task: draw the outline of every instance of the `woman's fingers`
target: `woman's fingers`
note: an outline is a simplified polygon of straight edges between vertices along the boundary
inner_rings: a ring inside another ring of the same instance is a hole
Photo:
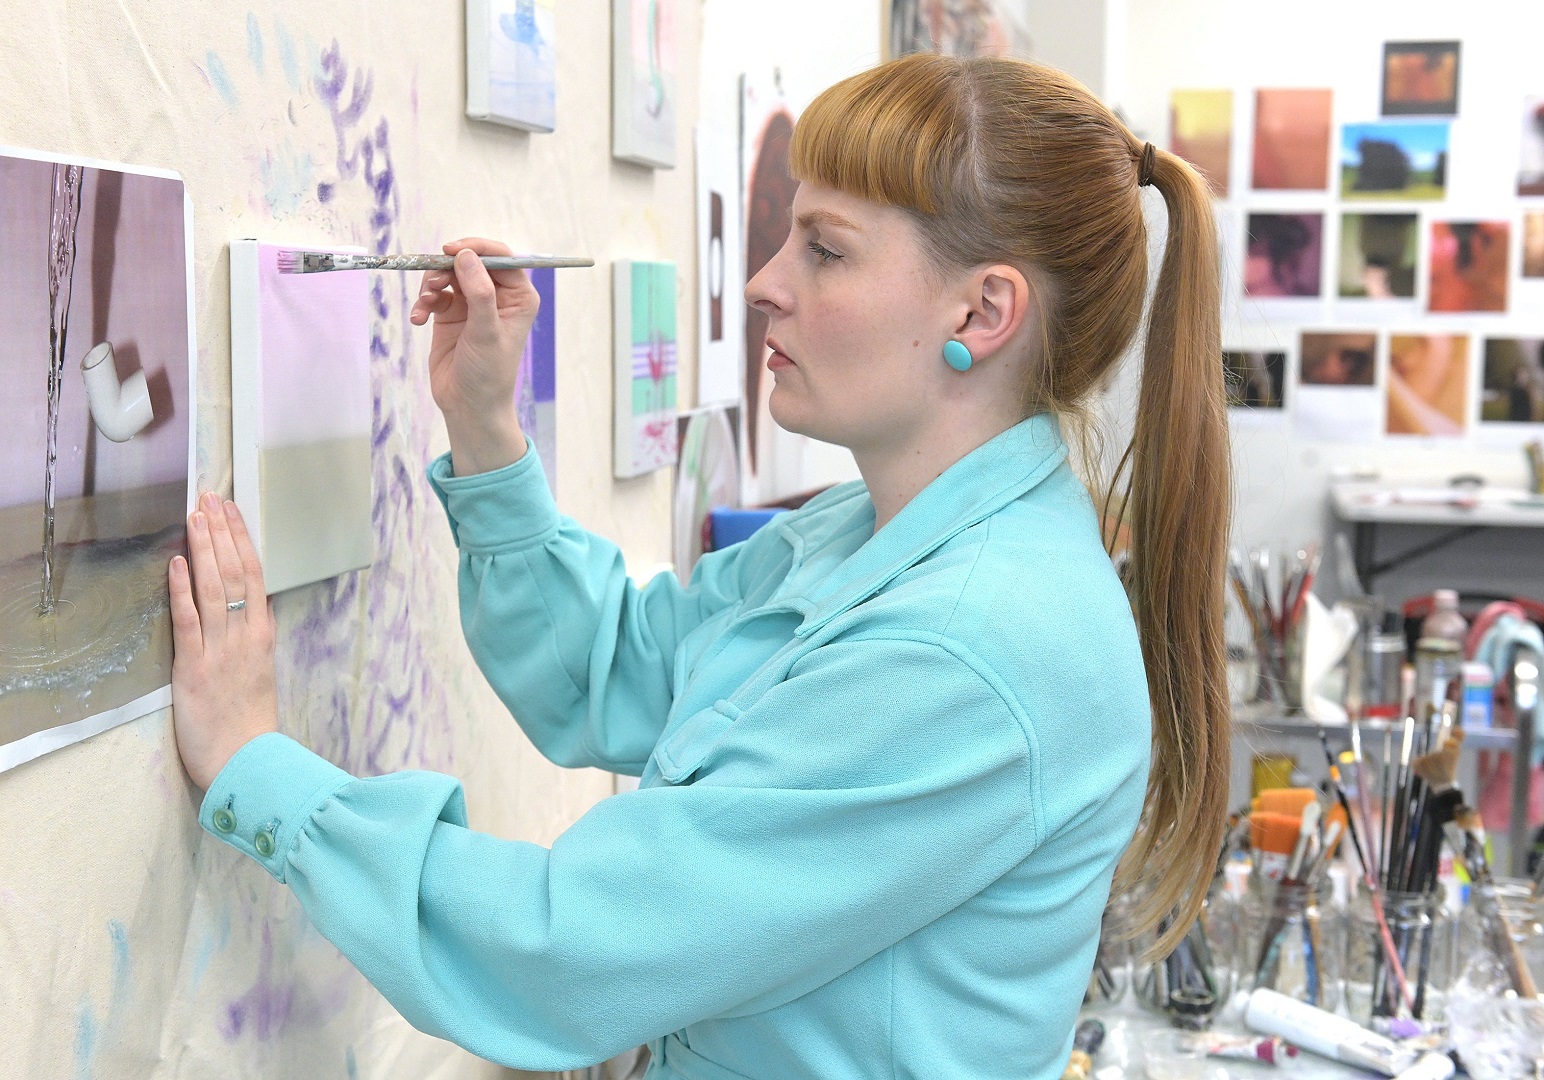
[[[223,639],[227,617],[225,591],[215,554],[207,514],[197,509],[190,517],[188,531],[189,560],[193,583],[193,592],[204,640],[208,644]]]
[[[506,256],[515,254],[509,246],[502,242],[480,237],[467,237],[447,243],[444,247],[446,253],[456,255],[462,250],[469,250],[479,256],[489,255]],[[501,270],[487,272],[494,284],[504,288],[520,288],[527,279],[523,270]]]
[[[187,560],[180,555],[173,558],[169,564],[168,577],[174,653],[194,657],[201,656],[203,649],[200,620],[194,599]]]
[[[261,563],[239,509],[234,502],[226,501],[224,507],[231,536],[244,573],[245,595],[250,601],[246,610],[247,619],[252,622],[261,613],[266,618],[266,593]]]
[[[226,511],[218,495],[211,492],[204,495],[202,503],[209,524],[211,537],[226,603],[243,602],[247,599],[244,567],[232,536]]]

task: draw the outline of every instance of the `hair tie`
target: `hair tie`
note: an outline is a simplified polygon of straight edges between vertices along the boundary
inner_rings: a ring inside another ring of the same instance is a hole
[[[1152,142],[1146,142],[1141,153],[1138,169],[1138,185],[1142,187],[1149,186],[1152,182],[1156,156],[1156,150]]]

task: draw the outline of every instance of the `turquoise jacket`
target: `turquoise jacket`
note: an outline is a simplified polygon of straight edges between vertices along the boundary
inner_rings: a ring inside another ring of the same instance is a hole
[[[649,1042],[652,1080],[1057,1079],[1066,1061],[1114,866],[1138,823],[1149,763],[1150,709],[1137,634],[1125,595],[1101,546],[1091,500],[1069,467],[1054,419],[1025,420],[953,465],[880,530],[861,482],[834,487],[737,546],[704,556],[686,588],[664,573],[640,589],[630,583],[617,547],[557,513],[534,452],[500,471],[457,478],[443,457],[430,468],[460,548],[463,629],[478,663],[538,749],[556,763],[641,775],[640,787],[598,803],[548,848],[471,831],[457,780],[425,771],[356,779],[277,733],[240,749],[206,793],[200,821],[291,886],[315,924],[414,1025],[494,1061],[529,1070],[569,1070]]]

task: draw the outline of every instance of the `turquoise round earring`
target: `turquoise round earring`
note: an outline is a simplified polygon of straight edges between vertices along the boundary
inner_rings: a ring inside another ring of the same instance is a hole
[[[943,356],[946,363],[957,372],[964,372],[970,369],[973,363],[973,359],[967,347],[962,343],[956,340],[950,340],[943,346]]]

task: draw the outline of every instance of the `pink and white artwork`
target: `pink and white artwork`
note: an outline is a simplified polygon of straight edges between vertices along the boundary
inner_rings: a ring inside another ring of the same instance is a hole
[[[244,238],[230,243],[232,346],[232,432],[235,499],[249,525],[263,561],[266,587],[270,595],[368,566],[373,558],[372,508],[369,272],[279,273],[277,262],[281,246]]]

